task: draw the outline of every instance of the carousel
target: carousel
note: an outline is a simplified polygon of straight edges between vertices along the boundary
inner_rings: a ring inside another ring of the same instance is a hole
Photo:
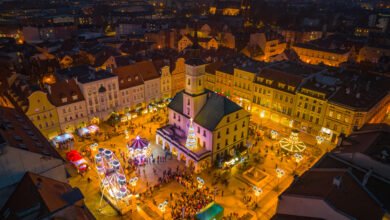
[[[133,160],[128,162],[132,162],[136,165],[144,165],[145,163],[146,158],[148,158],[151,154],[150,143],[147,139],[141,138],[138,135],[136,138],[130,141],[127,145],[129,155],[129,159]]]

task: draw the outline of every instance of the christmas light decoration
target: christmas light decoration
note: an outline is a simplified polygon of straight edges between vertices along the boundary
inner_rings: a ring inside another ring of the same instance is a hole
[[[193,121],[191,117],[190,121],[190,125],[189,126],[187,138],[185,146],[187,147],[185,148],[191,149],[195,149],[197,146],[197,142],[195,132],[195,130],[193,126]]]
[[[305,150],[306,149],[306,145],[301,141],[299,140],[298,135],[298,131],[294,130],[293,130],[288,138],[284,138],[279,141],[280,147],[285,150],[291,152],[301,152]]]
[[[111,199],[117,202],[123,200],[128,200],[129,195],[126,184],[126,178],[123,170],[119,161],[115,156],[115,155],[111,150],[100,148],[98,154],[95,155],[95,164],[99,175],[101,186],[102,197],[105,196],[109,199]],[[101,204],[102,198],[100,202]]]

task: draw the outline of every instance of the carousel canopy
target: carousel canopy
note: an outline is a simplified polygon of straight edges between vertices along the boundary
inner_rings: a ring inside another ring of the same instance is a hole
[[[148,140],[144,138],[140,138],[138,135],[135,139],[131,140],[129,144],[128,145],[129,148],[138,149],[144,149],[144,148],[149,146],[149,142]]]

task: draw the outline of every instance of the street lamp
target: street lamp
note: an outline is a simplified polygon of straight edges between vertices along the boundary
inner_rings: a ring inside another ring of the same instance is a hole
[[[158,207],[160,211],[161,211],[163,215],[163,220],[164,218],[164,214],[166,210],[166,206],[168,205],[168,201],[166,199],[164,202],[160,203]]]
[[[300,154],[296,153],[294,154],[294,158],[296,162],[296,163],[300,163],[303,159],[303,156]]]
[[[277,189],[278,190],[280,182],[280,179],[285,175],[285,171],[284,170],[280,168],[276,168],[276,175],[278,180]]]
[[[278,134],[278,132],[274,130],[271,130],[271,139],[275,140],[277,138]]]
[[[321,136],[316,136],[316,141],[318,145],[322,144],[324,140],[325,139]]]
[[[265,116],[265,112],[263,109],[260,113],[260,120],[261,118],[260,123],[261,121],[261,126],[263,126],[263,120]]]
[[[205,183],[204,180],[200,177],[197,177],[198,187],[198,189],[204,188],[203,187]]]
[[[285,171],[284,170],[280,168],[276,168],[276,171],[278,179],[282,178],[285,174]]]
[[[134,177],[130,179],[129,182],[131,186],[135,187],[137,183],[138,179],[138,177]]]
[[[263,192],[262,189],[256,186],[252,186],[254,187],[252,188],[254,191],[256,198],[256,204],[258,202],[258,198],[262,193]]]

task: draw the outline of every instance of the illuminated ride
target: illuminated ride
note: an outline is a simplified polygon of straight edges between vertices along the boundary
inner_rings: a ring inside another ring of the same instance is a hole
[[[150,143],[147,139],[137,136],[136,138],[130,141],[127,145],[129,157],[130,158],[133,160],[136,165],[144,165],[145,161],[145,159],[151,155]]]
[[[67,153],[66,152],[66,157],[69,162],[76,168],[78,173],[81,173],[87,171],[88,167],[88,162],[83,158],[79,152],[75,150],[72,150]]]
[[[303,152],[306,148],[306,146],[303,142],[299,140],[298,136],[298,132],[297,130],[293,130],[288,138],[282,138],[279,142],[281,148],[287,151],[295,153]]]
[[[99,178],[100,178],[100,183],[102,196],[100,201],[100,205],[101,204],[103,196],[112,202],[113,200],[117,204],[121,201],[128,201],[130,195],[127,188],[126,181],[126,177],[124,172],[119,161],[111,150],[102,148],[99,148],[98,152],[95,156],[95,163]]]

